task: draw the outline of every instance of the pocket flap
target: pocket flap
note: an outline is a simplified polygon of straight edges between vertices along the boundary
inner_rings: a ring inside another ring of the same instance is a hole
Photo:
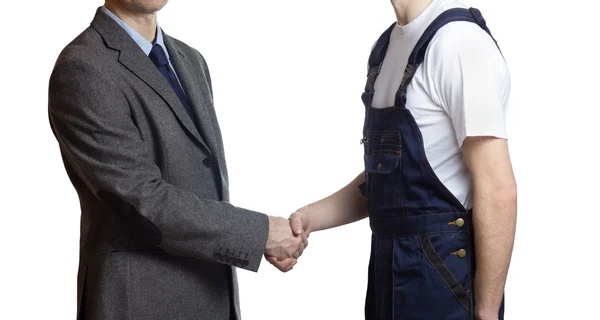
[[[379,153],[381,154],[372,154],[367,156],[366,163],[366,172],[372,174],[389,174],[397,168],[399,164],[400,156],[395,154]]]

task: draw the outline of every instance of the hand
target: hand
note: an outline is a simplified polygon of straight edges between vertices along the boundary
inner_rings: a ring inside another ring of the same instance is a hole
[[[304,250],[308,245],[308,238],[310,233],[309,226],[309,220],[307,215],[301,212],[297,211],[290,216],[289,221],[290,226],[295,235],[302,237],[304,244]],[[266,256],[267,261],[268,261],[274,266],[283,272],[287,272],[291,270],[295,266],[297,262],[297,258],[289,258],[282,260],[278,260],[277,258],[273,257]]]
[[[290,226],[295,235],[301,235],[303,232],[305,235],[307,239],[311,231],[310,228],[310,223],[309,218],[304,212],[296,211],[290,216],[288,220],[289,220]]]
[[[269,217],[269,232],[265,254],[266,257],[272,257],[280,261],[291,258],[295,259],[299,258],[308,243],[306,238],[302,235],[298,236],[293,233],[290,227],[289,221],[283,218],[277,217]]]

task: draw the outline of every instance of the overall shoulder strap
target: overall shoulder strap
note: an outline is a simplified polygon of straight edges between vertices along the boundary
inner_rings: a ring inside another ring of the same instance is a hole
[[[376,79],[380,72],[382,63],[385,57],[389,44],[391,33],[394,28],[395,24],[394,22],[379,38],[371,52],[368,63],[369,65],[367,84],[366,83],[365,91],[369,92],[373,92]]]
[[[429,43],[440,28],[451,22],[460,21],[472,22],[477,24],[492,37],[498,47],[497,43],[486,24],[486,22],[479,10],[475,8],[463,9],[465,8],[454,8],[446,11],[439,15],[427,28],[415,46],[409,58],[403,79],[399,89],[396,95],[395,104],[397,106],[404,107],[406,102],[406,94],[407,88],[414,75],[417,68],[423,61]]]

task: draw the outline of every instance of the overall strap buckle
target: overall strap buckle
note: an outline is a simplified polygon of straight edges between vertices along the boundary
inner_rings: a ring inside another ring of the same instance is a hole
[[[407,88],[415,74],[416,70],[416,66],[409,62],[406,68],[404,74],[401,84],[396,94],[395,101],[395,106],[404,108],[406,103],[407,95]]]
[[[374,90],[376,80],[381,70],[381,64],[382,66],[381,62],[379,65],[375,66],[369,68],[367,76],[367,82],[365,87],[365,91],[369,92],[373,92]]]

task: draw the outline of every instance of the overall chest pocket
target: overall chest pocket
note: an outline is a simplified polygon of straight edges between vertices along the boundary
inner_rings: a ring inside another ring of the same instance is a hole
[[[401,186],[402,148],[401,139],[399,133],[379,133],[375,134],[369,134],[363,141],[365,145],[365,153],[366,195],[368,199],[370,213],[375,215],[384,214],[388,212],[397,214],[402,206],[402,202],[401,197],[402,193]]]

